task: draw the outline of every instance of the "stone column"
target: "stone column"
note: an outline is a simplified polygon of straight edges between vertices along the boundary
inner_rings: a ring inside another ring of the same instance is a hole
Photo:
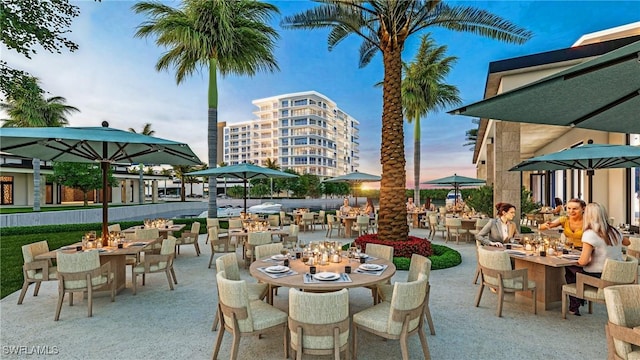
[[[495,167],[494,190],[494,204],[501,202],[506,202],[515,205],[516,209],[516,216],[514,219],[515,224],[520,224],[521,187],[520,172],[512,172],[508,170],[520,162],[520,123],[496,121],[496,126],[494,142],[495,150]]]
[[[486,163],[486,185],[490,186],[494,184],[495,174],[495,150],[494,141],[492,137],[491,140],[487,142],[486,147],[487,154],[486,155],[487,158]]]
[[[129,203],[129,197],[131,181],[127,179],[128,180],[124,180],[124,184],[123,186],[121,200],[122,198],[122,203],[125,204]]]
[[[152,203],[158,203],[158,182],[157,180],[153,180],[152,183]]]

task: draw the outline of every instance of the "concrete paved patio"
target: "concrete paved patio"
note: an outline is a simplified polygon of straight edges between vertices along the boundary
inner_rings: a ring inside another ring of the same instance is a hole
[[[94,300],[93,318],[87,318],[86,300],[77,302],[71,308],[65,300],[59,322],[53,321],[57,297],[57,282],[44,283],[37,298],[32,296],[33,286],[29,291],[22,306],[16,305],[19,291],[0,300],[0,338],[2,358],[17,358],[30,354],[32,359],[56,357],[60,359],[210,359],[217,332],[210,331],[217,301],[215,270],[206,268],[211,251],[201,235],[200,242],[203,254],[197,258],[192,247],[183,247],[175,265],[178,284],[173,292],[169,290],[166,278],[163,273],[148,275],[146,287],[140,286],[136,296],[132,295],[130,279],[125,290],[111,303],[106,295]],[[427,335],[432,359],[606,359],[605,324],[607,320],[606,307],[595,303],[593,314],[587,314],[585,308],[581,317],[570,316],[567,320],[562,320],[559,307],[533,315],[530,301],[516,302],[512,294],[506,296],[502,319],[495,316],[497,296],[486,290],[479,308],[473,307],[478,285],[471,284],[476,265],[475,244],[447,244],[462,253],[463,263],[456,267],[432,272],[430,306],[436,329],[436,336]],[[261,339],[242,338],[239,359],[283,359],[281,332],[271,332]],[[400,359],[400,347],[397,341],[386,341],[362,332],[358,337],[360,359]],[[351,289],[350,294],[350,312],[354,313],[372,305],[369,289]],[[418,336],[409,339],[411,359],[422,359]],[[282,288],[275,299],[274,305],[286,311],[288,291]],[[300,234],[304,242],[325,239],[323,230]],[[225,359],[229,356],[231,336],[226,333],[219,358]],[[426,237],[427,229],[412,229],[411,235]],[[406,272],[399,271],[393,279],[406,279]],[[443,244],[442,238],[436,236],[435,243]],[[243,269],[242,276],[249,278],[248,271]],[[309,359],[328,357],[304,356]],[[38,350],[49,354],[37,355]]]

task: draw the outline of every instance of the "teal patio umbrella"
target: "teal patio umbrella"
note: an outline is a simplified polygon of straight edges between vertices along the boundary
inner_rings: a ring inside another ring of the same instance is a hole
[[[363,173],[356,171],[351,173],[323,180],[323,182],[341,182],[348,183],[355,189],[360,184],[366,182],[377,182],[381,181],[381,176]],[[355,199],[355,206],[357,206],[357,196],[354,189]]]
[[[593,188],[592,177],[595,169],[623,168],[640,167],[640,147],[636,146],[605,144],[595,144],[591,143],[580,146],[566,149],[556,152],[531,158],[524,161],[509,170],[511,171],[556,170],[574,169],[585,170],[590,178],[588,189],[588,199],[592,202]]]
[[[108,221],[107,178],[109,166],[115,163],[148,163],[174,165],[200,165],[201,161],[186,144],[108,127],[106,120],[101,127],[56,127],[34,128],[0,128],[0,151],[16,155],[50,161],[67,162],[101,163],[103,185],[102,192],[102,233],[107,234]]]
[[[621,133],[640,133],[640,40],[540,80],[524,86],[466,106],[450,111],[451,114],[527,123],[567,126]]]
[[[232,165],[207,169],[188,173],[185,175],[196,176],[208,176],[218,178],[223,178],[228,177],[242,179],[244,184],[244,211],[246,214],[247,208],[247,181],[252,179],[261,178],[293,178],[298,177],[298,175],[267,168],[252,164],[242,163],[243,164]],[[215,196],[215,194],[209,194],[209,196]]]
[[[478,186],[486,184],[485,180],[480,179],[461,176],[455,175],[442,178],[426,181],[421,184],[426,184],[442,186],[453,186],[455,191],[455,204],[457,204],[457,200],[458,188],[461,186]]]

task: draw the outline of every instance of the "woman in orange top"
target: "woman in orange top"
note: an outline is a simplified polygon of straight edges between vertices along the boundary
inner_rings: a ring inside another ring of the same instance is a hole
[[[563,227],[563,232],[568,241],[571,241],[574,247],[582,247],[583,219],[583,215],[586,204],[583,200],[573,198],[567,202],[566,207],[567,216],[562,216],[552,221],[539,225],[539,230],[545,230],[561,226]]]

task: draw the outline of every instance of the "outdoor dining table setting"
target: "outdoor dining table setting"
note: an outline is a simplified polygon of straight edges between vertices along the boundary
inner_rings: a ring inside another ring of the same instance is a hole
[[[495,251],[502,251],[507,252],[514,262],[515,269],[526,268],[530,280],[536,281],[538,289],[536,295],[537,301],[542,305],[543,309],[547,310],[556,305],[556,303],[562,300],[562,286],[565,282],[564,277],[564,267],[574,265],[576,265],[580,255],[580,251],[576,249],[571,249],[559,241],[552,241],[545,237],[533,236],[526,236],[512,243],[508,243],[501,247],[484,246],[484,249]],[[518,294],[518,296],[527,296],[527,293]]]
[[[310,291],[335,291],[345,288],[350,288],[370,286],[390,278],[395,274],[396,268],[394,264],[384,259],[374,257],[361,252],[357,252],[354,247],[345,253],[331,252],[304,251],[297,249],[291,252],[284,250],[280,253],[266,258],[259,259],[250,265],[250,274],[259,281],[273,285],[300,289]],[[269,298],[269,304],[274,300]]]
[[[116,292],[119,292],[125,288],[126,282],[126,255],[137,255],[144,250],[146,246],[156,243],[159,239],[139,241],[130,241],[123,239],[109,239],[106,245],[103,246],[102,238],[93,238],[88,234],[83,237],[82,241],[69,245],[36,256],[36,260],[56,259],[58,252],[70,253],[92,251],[97,251],[100,257],[101,264],[111,261],[111,267],[114,272],[116,287]]]

